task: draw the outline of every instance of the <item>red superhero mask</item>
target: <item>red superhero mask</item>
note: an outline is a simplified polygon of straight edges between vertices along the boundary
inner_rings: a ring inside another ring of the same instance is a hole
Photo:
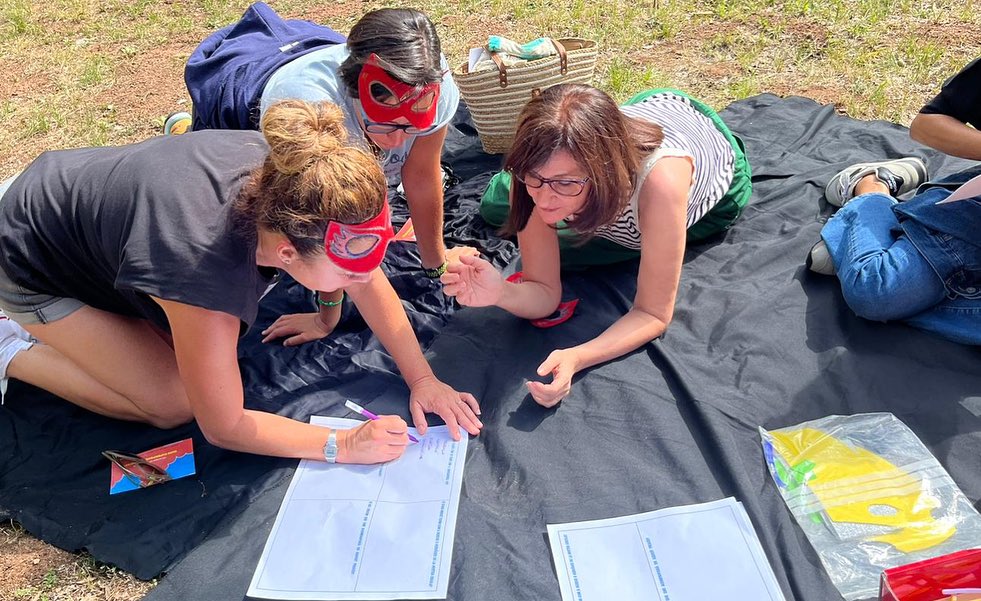
[[[420,86],[407,84],[394,78],[382,68],[379,57],[373,52],[363,66],[358,79],[360,102],[365,113],[370,120],[379,123],[391,123],[400,118],[405,118],[411,126],[419,130],[431,128],[435,121],[440,90],[440,81]],[[372,93],[373,89],[381,98]]]
[[[577,298],[569,301],[561,302],[553,314],[544,318],[529,320],[532,325],[539,328],[550,328],[561,324],[569,320],[574,315],[579,299]],[[518,283],[523,283],[523,272],[517,272],[505,279],[509,282]]]
[[[388,246],[394,235],[387,199],[380,213],[375,217],[360,224],[346,224],[330,221],[327,227],[325,237],[325,251],[330,260],[342,269],[352,272],[361,273],[370,272],[381,264]]]

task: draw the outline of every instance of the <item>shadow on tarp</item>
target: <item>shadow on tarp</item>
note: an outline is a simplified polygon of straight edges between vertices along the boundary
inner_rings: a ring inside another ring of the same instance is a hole
[[[942,340],[904,325],[865,322],[849,312],[834,281],[804,271],[803,260],[831,211],[822,198],[824,182],[849,163],[905,155],[921,156],[936,175],[954,172],[968,165],[910,142],[906,129],[889,123],[855,121],[806,99],[763,95],[734,103],[721,114],[745,142],[754,172],[754,195],[741,220],[720,239],[688,249],[672,325],[664,337],[620,358],[587,370],[558,408],[544,409],[529,401],[525,384],[551,349],[575,344],[603,330],[628,308],[635,290],[636,262],[564,275],[564,294],[582,299],[575,317],[559,327],[543,331],[493,308],[457,310],[438,308],[413,315],[436,372],[450,384],[473,393],[482,401],[484,432],[469,443],[448,599],[473,601],[560,600],[544,525],[610,517],[734,496],[744,502],[787,600],[822,601],[840,598],[770,480],[762,460],[757,427],[779,428],[824,415],[892,410],[922,439],[975,504],[981,496],[977,457],[981,456],[981,418],[964,407],[981,390],[981,351]],[[98,460],[71,461],[78,448],[101,450],[89,437],[118,442],[125,432],[143,448],[169,439],[151,431],[85,416],[39,395],[13,399],[0,413],[0,443],[3,447],[1,505],[20,520],[33,519],[32,531],[81,532],[73,543],[92,548],[102,523],[116,519],[131,529],[158,523],[135,518],[152,504],[110,512]],[[227,480],[209,489],[228,500],[202,520],[194,514],[195,533],[156,540],[149,535],[106,542],[97,556],[157,570],[182,557],[145,600],[152,601],[195,599],[241,601],[296,463],[204,450],[206,482],[227,472]],[[347,331],[308,349],[261,348],[244,341],[243,372],[253,400],[298,418],[313,413],[340,415],[344,397],[369,398],[371,408],[404,412],[404,386],[392,371],[390,360],[352,320]],[[464,179],[446,205],[475,208],[482,186],[500,158],[481,155],[473,138],[451,138],[452,167]],[[302,305],[301,292],[287,284],[260,317],[267,324],[280,308]],[[481,244],[500,249],[499,262],[513,258],[513,248],[469,218]],[[200,485],[192,479],[166,495],[171,506],[180,493],[191,510],[200,504]],[[85,521],[68,517],[89,496]],[[154,542],[171,550],[152,556]],[[31,498],[22,489],[43,489]],[[450,236],[467,235],[460,226]]]
[[[86,549],[99,561],[111,563],[145,580],[156,576],[201,542],[224,516],[247,507],[257,496],[279,482],[296,462],[225,451],[208,444],[195,424],[168,431],[104,418],[74,407],[45,392],[14,381],[0,412],[0,517],[14,519],[40,539],[70,551]],[[248,407],[306,420],[312,414],[346,414],[335,398],[309,391],[312,385],[340,389],[351,383],[371,382],[370,389],[384,382],[403,400],[384,409],[409,419],[405,388],[390,357],[371,334],[353,305],[346,301],[337,331],[326,339],[298,347],[261,343],[260,331],[282,313],[314,311],[313,295],[287,277],[262,302],[256,326],[240,341],[239,354]],[[99,454],[106,448],[136,452],[188,437],[194,440],[197,476],[123,495],[109,496],[109,462]],[[500,268],[508,265],[516,251],[513,243],[497,238],[476,213],[480,194],[500,158],[484,156],[466,160],[468,180],[447,191],[445,206],[448,245],[475,245]],[[414,243],[392,244],[383,267],[398,292],[423,348],[429,347],[457,307],[442,293],[438,282],[423,277]],[[449,153],[472,153],[473,141],[455,129],[446,145]],[[408,217],[405,201],[393,191],[393,222],[399,227]],[[350,395],[367,398],[364,387],[355,386]]]

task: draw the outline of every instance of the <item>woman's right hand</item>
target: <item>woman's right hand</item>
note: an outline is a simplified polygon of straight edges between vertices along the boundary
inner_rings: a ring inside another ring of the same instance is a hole
[[[477,256],[470,256],[464,255],[459,257],[459,262],[449,264],[445,273],[440,278],[443,285],[444,294],[456,298],[461,305],[475,307],[496,305],[501,297],[505,281],[503,275],[489,262]]]
[[[401,456],[409,442],[406,422],[399,416],[381,416],[376,420],[368,421],[355,428],[347,430],[338,430],[337,436],[338,452],[337,462],[341,463],[364,464],[372,464],[388,462]]]

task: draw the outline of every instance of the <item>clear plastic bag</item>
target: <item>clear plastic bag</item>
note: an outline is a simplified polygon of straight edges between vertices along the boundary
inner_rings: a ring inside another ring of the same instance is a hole
[[[786,503],[817,552],[832,581],[847,601],[877,596],[879,577],[884,569],[964,549],[981,547],[981,517],[932,454],[902,422],[888,412],[847,416],[832,416],[769,432],[760,428],[765,460],[772,477]]]

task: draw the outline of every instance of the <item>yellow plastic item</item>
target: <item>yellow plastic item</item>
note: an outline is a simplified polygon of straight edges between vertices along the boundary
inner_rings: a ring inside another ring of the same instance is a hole
[[[865,539],[891,545],[900,551],[907,553],[928,549],[950,538],[957,530],[952,524],[934,519],[931,511],[940,504],[937,498],[922,491],[922,482],[879,456],[867,450],[851,446],[824,432],[809,428],[781,432],[770,432],[775,450],[791,469],[809,460],[813,464],[812,473],[806,484],[822,504],[826,515],[835,522],[893,527],[895,531]]]

